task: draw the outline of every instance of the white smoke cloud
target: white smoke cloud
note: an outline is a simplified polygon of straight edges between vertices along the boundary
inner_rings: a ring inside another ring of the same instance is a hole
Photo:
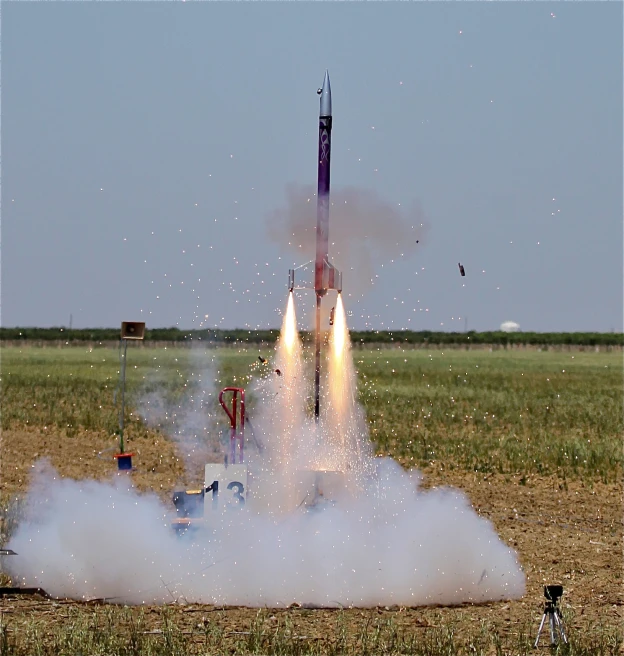
[[[301,509],[279,520],[244,509],[220,516],[215,536],[208,533],[195,542],[174,536],[167,522],[169,511],[155,496],[137,494],[123,477],[112,483],[58,479],[52,471],[40,472],[28,500],[30,513],[8,545],[19,554],[8,561],[11,574],[26,585],[39,586],[54,596],[79,599],[104,598],[121,604],[164,603],[179,600],[198,603],[282,607],[295,602],[320,606],[353,606],[447,604],[516,598],[524,593],[524,577],[513,552],[499,540],[490,522],[477,515],[464,495],[451,489],[419,491],[413,478],[390,459],[376,461],[377,484],[348,502],[313,511]]]

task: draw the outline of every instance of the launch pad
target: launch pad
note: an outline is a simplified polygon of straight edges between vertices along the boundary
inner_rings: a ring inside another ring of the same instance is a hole
[[[259,490],[259,486],[244,461],[244,442],[245,418],[244,389],[228,387],[220,391],[219,400],[230,421],[229,454],[225,456],[224,463],[209,463],[205,465],[203,486],[198,489],[174,492],[172,500],[177,514],[170,525],[178,534],[183,535],[189,530],[200,529],[214,530],[221,514],[248,506],[252,511],[261,510],[266,493]],[[345,476],[341,471],[304,469],[296,471],[294,477],[290,482],[290,494],[294,494],[298,500],[295,507],[304,511],[321,509],[327,503],[333,504],[346,492]],[[232,392],[231,408],[224,402],[224,394]]]

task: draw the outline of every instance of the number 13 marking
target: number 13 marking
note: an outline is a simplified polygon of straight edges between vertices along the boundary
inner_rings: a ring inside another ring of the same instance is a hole
[[[233,499],[236,499],[236,503],[230,504],[234,506],[243,507],[245,504],[245,499],[243,495],[244,491],[244,486],[241,482],[234,481],[228,484],[227,489],[233,491]]]
[[[243,484],[237,481],[233,481],[227,485],[227,489],[233,492],[232,500],[228,504],[229,507],[243,507],[245,504],[245,499],[243,495],[245,489]],[[218,508],[219,492],[219,485],[218,481],[214,481],[211,485],[205,488],[205,493],[212,492],[212,501],[213,509]]]

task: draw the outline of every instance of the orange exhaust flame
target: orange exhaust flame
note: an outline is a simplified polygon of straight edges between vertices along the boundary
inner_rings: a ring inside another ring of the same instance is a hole
[[[298,340],[297,327],[293,294],[294,293],[290,292],[288,298],[286,314],[284,319],[282,332],[285,346],[289,354],[292,354]]]

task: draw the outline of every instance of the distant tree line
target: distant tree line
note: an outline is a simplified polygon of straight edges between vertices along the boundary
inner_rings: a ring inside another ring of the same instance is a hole
[[[482,332],[384,331],[350,331],[352,343],[369,344],[408,345],[515,345],[560,346],[570,345],[589,346],[624,346],[624,333],[597,333],[577,332],[563,333],[507,332],[498,331]],[[201,342],[213,345],[274,343],[279,335],[279,330],[247,330],[243,329],[223,330],[215,329],[181,330],[177,327],[146,329],[145,342]],[[107,342],[120,340],[120,330],[116,328],[69,329],[62,327],[41,328],[31,327],[20,328],[0,327],[0,341],[21,341]],[[303,330],[301,337],[304,342],[312,341],[312,333]]]
[[[554,346],[568,345],[593,346],[624,345],[624,333],[588,333],[582,332],[560,333],[514,332],[493,331],[481,332],[472,331],[466,332],[400,331],[370,331],[368,332],[351,332],[351,338],[352,342],[392,344],[393,343],[413,344],[460,345],[517,345]]]

